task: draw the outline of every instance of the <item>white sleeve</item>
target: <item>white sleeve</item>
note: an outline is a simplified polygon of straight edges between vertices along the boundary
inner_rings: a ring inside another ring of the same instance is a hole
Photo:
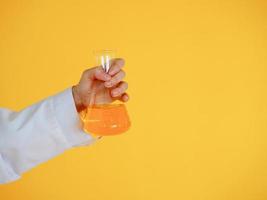
[[[6,183],[18,179],[22,173],[32,168],[41,163],[46,161],[72,147],[76,146],[87,145],[93,142],[95,140],[90,135],[82,131],[78,114],[76,110],[72,94],[71,87],[69,89],[26,108],[19,112],[15,112],[5,109],[0,109],[0,183]]]

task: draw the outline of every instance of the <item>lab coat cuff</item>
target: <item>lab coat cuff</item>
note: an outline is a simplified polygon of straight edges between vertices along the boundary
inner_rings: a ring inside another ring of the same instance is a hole
[[[72,146],[81,146],[88,145],[94,142],[96,140],[91,135],[87,133],[82,130],[82,124],[77,111],[73,97],[72,90],[73,89],[69,88],[52,97],[52,100],[55,114],[59,127],[67,140],[70,144]]]

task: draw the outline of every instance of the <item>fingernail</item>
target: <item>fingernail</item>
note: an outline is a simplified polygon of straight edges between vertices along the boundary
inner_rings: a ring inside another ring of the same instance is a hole
[[[114,95],[112,96],[116,96],[120,93],[118,91],[115,91],[111,93]]]
[[[109,75],[113,75],[114,71],[109,71]]]

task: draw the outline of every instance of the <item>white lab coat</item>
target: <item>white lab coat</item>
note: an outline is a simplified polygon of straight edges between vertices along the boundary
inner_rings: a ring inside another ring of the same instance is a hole
[[[44,100],[26,108],[19,112],[15,112],[5,109],[0,109],[0,183],[7,183],[18,179],[22,173],[32,168],[41,163],[46,161],[72,147],[76,146],[87,145],[96,140],[88,134],[82,131],[78,114],[76,110],[72,94],[71,88],[70,88],[54,96],[49,97]]]

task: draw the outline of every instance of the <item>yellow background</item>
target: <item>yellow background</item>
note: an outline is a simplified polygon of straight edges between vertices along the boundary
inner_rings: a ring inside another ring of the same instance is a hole
[[[267,50],[267,4],[265,0],[172,0],[158,1],[146,0],[72,0],[23,0],[0,0],[0,106],[18,110],[77,83],[83,70],[93,65],[92,50],[104,48],[116,48],[120,56],[125,58],[127,63],[125,67],[131,100],[127,104],[132,122],[132,128],[124,135],[105,138],[92,146],[73,149],[24,174],[22,179],[13,183],[0,186],[0,200],[7,200],[135,200],[160,200],[164,199],[201,200],[250,200],[267,199]]]

